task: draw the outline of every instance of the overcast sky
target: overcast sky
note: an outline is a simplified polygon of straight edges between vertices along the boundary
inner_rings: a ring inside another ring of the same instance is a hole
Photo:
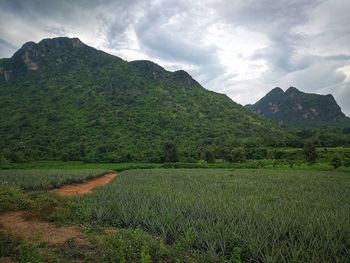
[[[350,116],[350,0],[154,0],[51,0],[0,0],[0,57],[9,57],[27,41],[39,41],[44,38],[60,36],[79,37],[84,43],[118,56],[126,60],[149,59],[170,70],[185,69],[207,89],[227,94],[235,101],[242,104],[253,103],[274,87],[278,86],[285,90],[292,85],[303,91],[324,94],[332,93],[346,114]]]

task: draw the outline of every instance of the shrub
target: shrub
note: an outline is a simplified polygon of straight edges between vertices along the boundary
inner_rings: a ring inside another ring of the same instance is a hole
[[[163,157],[165,162],[178,162],[179,159],[177,151],[175,144],[171,143],[165,143],[163,146]]]
[[[0,212],[5,211],[24,209],[29,207],[30,203],[28,196],[23,192],[19,189],[15,187],[3,185],[0,185]]]
[[[148,234],[140,229],[121,229],[116,236],[111,236],[105,237],[106,245],[103,258],[103,262],[134,262],[147,263],[156,261],[157,263],[161,259],[165,257],[167,252],[163,241]]]
[[[341,159],[337,156],[336,156],[332,158],[330,163],[333,167],[335,169],[339,168],[342,164],[342,163]]]
[[[304,152],[306,159],[309,164],[312,164],[316,162],[318,155],[317,156],[316,146],[314,144],[308,143],[304,145]]]
[[[235,163],[240,162],[244,162],[246,160],[246,156],[243,148],[236,148],[231,151],[231,153],[232,159],[230,160]]]

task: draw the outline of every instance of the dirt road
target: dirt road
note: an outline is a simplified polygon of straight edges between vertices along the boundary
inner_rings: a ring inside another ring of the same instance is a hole
[[[94,188],[101,186],[103,186],[110,182],[114,177],[118,176],[118,174],[116,173],[109,173],[100,177],[89,180],[85,183],[79,184],[66,185],[60,188],[51,191],[59,194],[63,196],[68,196],[91,193]]]

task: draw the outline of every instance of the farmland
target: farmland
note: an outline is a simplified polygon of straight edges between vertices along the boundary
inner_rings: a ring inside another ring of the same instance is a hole
[[[18,170],[15,169],[11,170],[0,170],[0,184],[5,185],[15,186],[25,190],[47,190],[60,187],[65,184],[70,184],[81,183],[86,180],[94,178],[100,176],[106,172],[106,170],[98,170],[94,169],[86,170],[60,170],[56,169],[48,170],[39,170],[35,169],[27,170]]]
[[[107,187],[97,190],[95,194],[79,198],[77,212],[81,221],[124,228],[139,227],[159,236],[168,243],[180,247],[189,253],[202,253],[214,261],[220,261],[231,257],[234,251],[240,250],[244,261],[251,262],[343,262],[350,257],[350,175],[341,173],[261,170],[158,170],[133,170],[124,172]]]
[[[96,189],[93,194],[78,196],[67,199],[52,195],[38,197],[35,193],[14,191],[17,203],[24,199],[33,199],[34,209],[39,217],[42,209],[51,203],[58,204],[60,213],[52,215],[47,213],[41,217],[69,225],[84,225],[94,240],[103,238],[104,234],[100,230],[105,228],[118,230],[118,236],[104,238],[107,245],[101,246],[95,240],[92,247],[96,254],[82,257],[87,262],[245,262],[346,262],[350,256],[350,174],[340,172],[282,169],[139,169],[123,171],[106,186]],[[3,178],[11,178],[12,185],[25,189],[50,189],[54,185],[76,180],[84,180],[90,176],[96,176],[101,170],[41,170],[0,170],[0,181],[10,183]],[[35,180],[49,182],[46,186],[41,185]],[[70,260],[74,262],[75,253]],[[40,205],[34,205],[39,199]],[[56,177],[62,177],[59,182]]]

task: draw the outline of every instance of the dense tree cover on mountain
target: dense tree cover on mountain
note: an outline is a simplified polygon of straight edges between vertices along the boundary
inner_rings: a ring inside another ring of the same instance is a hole
[[[281,124],[293,127],[320,127],[325,126],[350,127],[350,119],[344,114],[332,95],[330,94],[326,95],[322,95],[310,93],[305,93],[292,86],[284,92],[281,88],[278,87],[273,89],[257,102],[252,105],[246,105],[246,107],[261,115],[274,120],[280,124]]]
[[[164,145],[170,141],[175,147],[180,160],[198,160],[207,150],[220,156],[219,150],[246,144],[252,142],[261,145],[277,145],[287,137],[276,125],[235,103],[225,95],[209,91],[203,88],[184,71],[169,72],[149,61],[136,61],[128,63],[119,58],[94,49],[82,43],[77,39],[57,38],[44,40],[37,44],[30,42],[25,44],[12,58],[1,61],[0,94],[0,114],[1,158],[15,162],[36,159],[86,160],[91,162],[106,161],[120,162],[137,161],[159,162],[167,158]]]
[[[9,59],[0,59],[0,162],[20,162],[34,160],[79,160],[89,162],[128,162],[132,161],[155,162],[194,162],[198,160],[205,160],[209,163],[219,159],[229,162],[240,162],[247,159],[269,158],[267,153],[275,148],[288,147],[303,147],[305,143],[311,143],[317,147],[350,146],[350,131],[344,128],[286,129],[263,117],[256,114],[234,102],[225,95],[206,90],[185,71],[169,72],[151,61],[140,61],[126,62],[119,58],[94,49],[84,44],[79,39],[58,38],[44,40],[37,44],[29,41]]]

